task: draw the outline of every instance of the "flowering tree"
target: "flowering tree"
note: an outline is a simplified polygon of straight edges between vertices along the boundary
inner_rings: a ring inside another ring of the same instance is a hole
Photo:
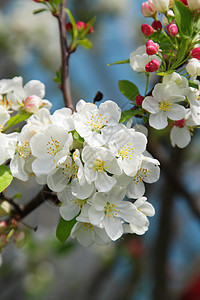
[[[141,235],[147,231],[149,226],[148,217],[152,217],[156,212],[145,196],[145,183],[154,183],[160,178],[160,163],[168,178],[179,191],[186,196],[195,214],[200,215],[196,202],[186,191],[168,164],[153,146],[154,140],[151,127],[157,130],[166,129],[173,147],[185,148],[190,142],[193,132],[200,124],[199,82],[196,77],[200,75],[199,20],[200,3],[193,0],[183,1],[155,0],[144,2],[141,7],[142,14],[148,18],[153,18],[152,24],[142,24],[141,30],[147,39],[146,43],[130,54],[130,58],[109,64],[116,65],[127,62],[134,71],[146,74],[146,90],[141,94],[135,84],[126,80],[119,80],[119,88],[123,95],[129,99],[132,106],[131,110],[122,111],[115,102],[108,100],[98,106],[95,103],[102,100],[102,94],[98,92],[92,104],[80,99],[75,108],[71,97],[69,75],[69,58],[76,53],[76,49],[81,46],[90,49],[92,44],[89,38],[93,31],[94,17],[87,23],[76,21],[68,7],[66,0],[33,0],[41,5],[33,14],[48,13],[58,20],[61,54],[61,67],[56,73],[55,79],[63,95],[65,107],[50,114],[51,103],[44,99],[45,87],[39,80],[33,80],[23,85],[22,77],[0,80],[0,96],[1,154],[0,179],[1,199],[0,210],[2,218],[0,225],[0,248],[2,253],[8,243],[13,241],[18,247],[24,246],[25,234],[20,221],[44,202],[43,192],[47,190],[51,199],[57,200],[60,213],[60,218],[57,229],[57,238],[63,243],[70,236],[86,247],[93,244],[104,245],[118,239],[124,234],[129,233]],[[18,193],[11,198],[6,196],[5,191],[14,177],[26,182],[30,176],[35,176],[38,183],[44,186],[41,192],[23,207],[15,203]],[[150,90],[149,79],[155,72],[159,77],[159,82]],[[177,150],[171,160],[177,167],[181,154]],[[132,117],[144,122],[145,126],[136,124],[132,128]]]

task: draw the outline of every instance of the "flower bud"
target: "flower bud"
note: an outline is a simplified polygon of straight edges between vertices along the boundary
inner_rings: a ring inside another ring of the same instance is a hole
[[[154,6],[159,12],[164,13],[168,11],[170,2],[169,0],[152,0],[152,2]]]
[[[1,234],[0,237],[0,251],[8,244],[7,235],[5,234]]]
[[[151,26],[155,29],[153,30],[156,30],[161,31],[162,29],[162,23],[158,20],[154,20]]]
[[[153,42],[152,40],[148,40],[146,44],[146,52],[148,55],[152,55],[157,53],[159,49],[159,45],[158,44]]]
[[[169,35],[173,37],[174,36],[176,36],[178,32],[178,28],[177,25],[172,22],[166,26],[166,29]]]
[[[158,70],[160,65],[160,62],[156,59],[151,60],[148,64],[146,64],[145,68],[146,72],[154,72]]]
[[[200,0],[187,0],[189,8],[189,9],[193,11],[196,10],[200,9]]]
[[[7,229],[8,227],[5,221],[1,221],[0,224],[0,234],[4,233]]]
[[[68,22],[68,24],[67,22],[65,26],[67,31],[72,31],[73,27],[71,22]]]
[[[5,201],[3,201],[2,203],[1,201],[0,208],[0,216],[7,215],[9,215],[11,212],[11,206],[9,202]]]
[[[193,77],[200,76],[200,63],[198,59],[194,58],[193,58],[191,59],[190,59],[186,67],[186,70],[190,75],[191,76]]]
[[[33,95],[28,97],[27,97],[24,102],[24,110],[27,112],[32,113],[36,113],[38,110],[43,104],[42,99],[37,96]]]
[[[142,13],[145,17],[153,17],[155,15],[156,11],[155,7],[153,6],[152,1],[149,1],[142,3],[141,7],[141,11]]]
[[[174,121],[174,125],[180,128],[183,128],[185,125],[185,119],[184,118],[180,120]]]
[[[144,35],[148,37],[152,36],[152,35],[154,32],[153,26],[152,28],[150,25],[146,24],[142,24],[141,26],[141,30]]]
[[[198,47],[196,48],[191,51],[191,55],[192,57],[197,59],[200,60],[200,47]]]
[[[17,247],[18,248],[24,247],[22,246],[25,244],[26,236],[24,231],[20,231],[17,233],[15,233],[13,237],[14,239],[13,241],[14,243]]]
[[[82,31],[82,30],[86,29],[87,25],[87,24],[82,21],[77,21],[76,26],[78,31]],[[93,32],[94,31],[92,26],[91,26],[88,32],[89,34]]]
[[[141,106],[144,99],[144,97],[140,95],[138,95],[137,94],[135,103],[140,106]]]
[[[180,0],[183,4],[188,5],[187,0]]]

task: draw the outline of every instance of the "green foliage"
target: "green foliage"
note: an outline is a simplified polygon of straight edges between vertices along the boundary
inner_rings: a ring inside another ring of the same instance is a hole
[[[76,130],[72,130],[74,131],[71,131],[73,139],[79,142],[79,143],[83,143],[84,141],[84,140],[79,134]]]
[[[193,32],[193,15],[191,11],[180,1],[178,0],[174,0],[173,3],[173,7],[175,15],[176,22],[179,30],[179,32],[184,39],[190,38]]]
[[[175,69],[179,67],[185,58],[186,54],[188,51],[188,41],[189,43],[188,39],[182,39],[180,44],[179,47],[176,57],[177,58],[173,64],[172,63],[171,69]]]
[[[86,38],[83,39],[78,41],[77,44],[79,44],[84,47],[88,49],[91,49],[92,48],[92,44],[90,40]]]
[[[8,120],[7,125],[4,129],[3,132],[4,132],[11,127],[29,118],[32,114],[21,110],[19,113],[12,117]]]
[[[54,81],[60,85],[62,83],[62,79],[61,68],[57,71],[56,70],[56,75],[53,79]]]
[[[199,88],[198,84],[196,82],[189,80],[189,86],[197,89]]]
[[[88,33],[90,29],[93,25],[96,19],[95,15],[93,18],[86,23],[87,25],[87,26],[84,30],[80,32],[79,39],[83,39]]]
[[[73,28],[72,31],[74,40],[75,39],[76,39],[78,35],[78,31],[76,26],[76,22],[71,12],[68,8],[65,8],[65,10],[68,16]]]
[[[34,14],[38,14],[42,12],[47,11],[47,9],[40,9],[36,10],[32,13]]]
[[[162,34],[162,32],[156,31],[155,31],[151,38],[154,42],[159,44],[159,48],[163,50],[171,50],[172,48],[172,42],[169,36]]]
[[[0,192],[4,191],[3,190],[9,186],[12,181],[13,177],[10,170],[7,166],[3,165],[1,165],[0,168]]]
[[[136,85],[133,83],[127,80],[120,80],[118,83],[119,89],[124,96],[133,102],[135,101],[137,95],[139,95],[139,91]]]
[[[59,223],[57,227],[56,234],[57,239],[63,244],[64,244],[64,243],[69,236],[73,227],[77,221],[76,222],[76,218],[72,219],[73,220],[67,221],[65,220],[61,217],[59,221]]]
[[[123,64],[130,63],[130,59],[124,59],[126,60],[115,61],[117,62],[107,64],[107,66],[118,65],[119,64]]]
[[[123,111],[121,115],[120,123],[123,123],[127,121],[134,116],[138,114],[138,111],[136,110],[130,110],[132,109],[124,111]]]

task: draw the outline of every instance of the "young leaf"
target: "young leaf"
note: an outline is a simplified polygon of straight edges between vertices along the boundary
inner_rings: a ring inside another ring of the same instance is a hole
[[[85,38],[85,39],[80,40],[76,43],[79,44],[88,49],[91,49],[92,48],[92,44],[90,40]]]
[[[173,7],[175,15],[176,22],[179,30],[179,32],[183,38],[187,39],[188,38],[192,35],[193,29],[193,15],[189,8],[185,6],[182,2],[178,0],[174,0],[173,3]]]
[[[180,44],[179,47],[178,51],[176,55],[176,61],[172,64],[171,69],[175,69],[180,65],[181,65],[182,62],[185,58],[186,54],[188,50],[188,39],[182,39]]]
[[[80,136],[76,130],[72,130],[74,131],[71,131],[73,139],[81,143],[85,142],[84,141],[84,139]]]
[[[189,86],[194,88],[197,89],[199,88],[198,84],[196,82],[189,80]]]
[[[65,8],[65,10],[68,16],[73,28],[73,37],[76,38],[77,38],[78,34],[78,31],[76,26],[76,22],[71,12],[68,8]]]
[[[130,119],[132,117],[138,114],[138,111],[136,110],[125,110],[127,111],[123,111],[121,115],[120,123],[123,123]]]
[[[117,62],[107,64],[107,66],[118,65],[119,64],[123,64],[130,63],[130,59],[124,59],[126,60],[115,61]]]
[[[10,128],[10,127],[15,125],[29,118],[32,114],[27,112],[23,112],[23,111],[19,113],[12,117],[8,120],[7,125],[4,129],[3,131],[5,131]]]
[[[47,11],[47,9],[40,9],[36,10],[32,13],[34,14],[38,14],[42,12]]]
[[[12,181],[13,177],[10,170],[7,166],[3,165],[1,165],[0,168],[0,192],[4,191],[3,190],[9,186]]]
[[[119,89],[123,95],[127,98],[132,101],[135,101],[137,95],[139,95],[139,91],[136,85],[133,83],[127,80],[120,80],[118,83]]]
[[[64,243],[69,236],[73,227],[77,221],[76,222],[76,218],[73,219],[69,221],[64,220],[61,216],[59,222],[59,223],[57,227],[56,234],[57,239],[63,244],[64,244]]]

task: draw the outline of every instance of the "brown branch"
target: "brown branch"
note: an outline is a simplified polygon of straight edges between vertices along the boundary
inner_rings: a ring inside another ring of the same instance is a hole
[[[75,111],[73,103],[71,96],[70,84],[69,73],[69,58],[71,53],[67,43],[66,28],[66,14],[65,9],[67,5],[67,0],[63,0],[63,1],[60,7],[60,11],[59,13],[55,15],[57,17],[59,26],[60,42],[61,48],[62,68],[62,83],[61,88],[63,95],[65,106],[69,108],[74,112]]]

